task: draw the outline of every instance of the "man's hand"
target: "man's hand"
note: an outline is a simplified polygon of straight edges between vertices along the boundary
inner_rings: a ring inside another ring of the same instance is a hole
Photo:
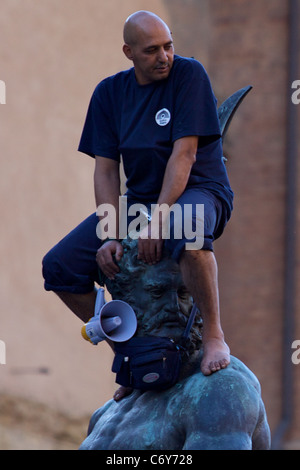
[[[123,255],[123,248],[121,243],[116,240],[111,240],[104,243],[97,252],[96,259],[98,265],[105,276],[111,280],[113,280],[115,276],[119,271],[119,267],[117,265],[114,261],[113,257],[114,255],[116,262],[120,261]]]
[[[162,254],[163,244],[163,240],[161,236],[159,228],[157,228],[149,223],[149,225],[142,230],[139,237],[138,242],[138,258],[147,263],[151,265],[155,264],[160,261]]]

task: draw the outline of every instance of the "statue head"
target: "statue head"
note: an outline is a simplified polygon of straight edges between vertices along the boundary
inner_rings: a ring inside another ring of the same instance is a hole
[[[102,276],[102,279],[111,295],[113,300],[122,300],[128,303],[135,312],[138,324],[136,336],[147,336],[152,335],[168,337],[178,341],[184,331],[194,301],[183,283],[178,263],[169,256],[165,250],[161,261],[155,265],[148,265],[138,259],[137,240],[133,240],[128,237],[122,242],[124,253],[119,264],[120,272],[116,275],[114,281]],[[201,331],[202,321],[200,316],[196,317],[190,335],[192,349],[199,349],[201,345]]]

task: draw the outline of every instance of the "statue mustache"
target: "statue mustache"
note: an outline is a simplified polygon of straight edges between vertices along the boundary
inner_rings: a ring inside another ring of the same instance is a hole
[[[163,324],[168,323],[178,323],[179,328],[180,327],[185,327],[187,323],[187,318],[185,314],[184,314],[179,310],[178,309],[175,313],[174,311],[171,312],[167,310],[162,310],[162,311],[150,318],[147,322],[147,329],[160,328]]]

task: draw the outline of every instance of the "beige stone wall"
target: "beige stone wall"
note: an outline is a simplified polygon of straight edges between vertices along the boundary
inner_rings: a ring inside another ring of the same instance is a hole
[[[229,338],[232,342],[232,352],[242,359],[259,376],[268,411],[270,425],[274,431],[280,419],[281,401],[282,336],[284,281],[285,201],[285,153],[287,82],[287,2],[244,2],[235,14],[231,14],[238,2],[231,1],[231,8],[227,9],[216,0],[213,24],[214,33],[211,45],[211,53],[215,60],[211,72],[215,79],[216,88],[222,95],[234,85],[238,88],[248,84],[253,85],[253,89],[241,107],[224,147],[229,159],[228,168],[235,193],[235,211],[224,238],[221,242],[226,254],[221,260],[221,268],[224,279],[222,283],[222,301],[227,307],[224,315]]]
[[[251,83],[253,89],[239,109],[231,125],[224,147],[228,160],[227,166],[235,196],[235,207],[232,218],[223,237],[215,244],[219,262],[222,321],[233,354],[242,359],[259,377],[272,431],[275,432],[282,418],[283,375],[286,364],[283,358],[285,353],[291,357],[292,352],[291,345],[283,345],[283,330],[286,313],[284,305],[285,286],[286,200],[287,128],[287,110],[291,94],[288,72],[289,63],[288,50],[289,25],[288,20],[288,2],[255,0],[251,2],[236,0],[227,1],[217,0],[198,2],[188,2],[189,7],[181,15],[183,2],[176,0],[170,12],[172,21],[179,36],[181,48],[184,54],[193,55],[204,63],[212,80],[215,92],[220,102],[236,90]],[[299,448],[299,415],[300,365],[293,365],[294,393],[287,400],[292,400],[294,417],[291,423],[291,431],[286,437],[287,447]],[[299,235],[296,229],[296,241],[298,249],[295,253],[296,283],[294,339],[300,339],[299,310]],[[182,24],[193,24],[194,32],[192,36]],[[300,70],[292,80],[300,79]],[[296,114],[299,123],[300,105]],[[299,52],[299,43],[295,47]],[[297,227],[299,227],[299,209]]]
[[[249,83],[253,85],[253,90],[240,110],[239,118],[232,124],[232,132],[225,147],[229,156],[229,170],[236,197],[234,216],[221,245],[225,254],[222,258],[222,301],[226,311],[226,330],[233,346],[233,353],[245,361],[259,377],[272,431],[276,430],[281,418],[284,368],[291,366],[284,361],[285,350],[292,345],[283,345],[283,331],[286,314],[284,301],[285,295],[285,245],[287,241],[286,222],[287,110],[291,94],[288,73],[289,62],[288,51],[289,26],[288,21],[288,2],[230,2],[230,8],[226,8],[224,2],[214,1],[213,39],[210,50],[215,62],[210,72],[215,79],[216,89],[222,94],[234,84],[238,87]],[[294,402],[294,415],[299,413],[299,366],[293,365],[293,372],[295,384],[294,394],[286,399]],[[296,299],[294,339],[300,338],[297,303]],[[299,440],[299,421],[295,418],[292,423],[293,435]],[[296,295],[299,275],[299,269],[296,273]],[[297,230],[296,239],[299,248],[299,238]],[[295,252],[295,263],[297,268],[297,252]],[[298,52],[300,45],[294,44]]]
[[[60,302],[54,294],[44,292],[40,266],[43,255],[61,238],[95,209],[93,186],[93,159],[76,152],[90,96],[97,83],[103,78],[131,65],[122,54],[122,27],[127,16],[138,9],[147,7],[148,2],[112,0],[1,0],[0,31],[0,79],[6,83],[6,104],[0,105],[1,172],[0,177],[1,223],[0,256],[0,292],[1,312],[0,339],[6,342],[6,365],[0,365],[0,392],[23,396],[40,401],[76,416],[92,412],[111,397],[115,387],[114,378],[110,371],[112,356],[108,347],[103,343],[94,348],[80,337],[81,324]],[[154,0],[151,4],[152,9],[168,20],[168,16],[160,1]]]

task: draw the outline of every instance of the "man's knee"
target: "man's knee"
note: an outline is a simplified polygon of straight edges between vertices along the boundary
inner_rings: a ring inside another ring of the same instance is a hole
[[[74,259],[70,256],[65,256],[62,249],[58,243],[45,255],[42,261],[42,273],[44,280],[44,290],[58,292],[74,292],[75,287],[81,284],[81,276],[77,272],[74,265]]]
[[[44,279],[44,287],[46,291],[63,292],[67,292],[77,294],[84,294],[92,292],[94,288],[94,283],[97,282],[99,277],[97,264],[92,252],[85,256],[82,252],[78,252],[69,248],[66,251],[66,246],[60,243],[52,248],[44,257],[42,261],[42,272]]]
[[[44,280],[44,287],[46,291],[55,290],[55,286],[59,284],[60,273],[61,274],[63,270],[60,262],[58,258],[55,253],[55,248],[53,248],[43,257],[42,262],[42,273]]]
[[[46,290],[51,290],[57,292],[67,292],[79,294],[83,294],[91,292],[94,286],[94,282],[98,277],[98,267],[96,261],[96,252],[100,245],[100,242],[96,235],[97,215],[93,213],[77,226],[50,250],[44,257],[42,261],[42,270],[45,281],[44,286]]]

